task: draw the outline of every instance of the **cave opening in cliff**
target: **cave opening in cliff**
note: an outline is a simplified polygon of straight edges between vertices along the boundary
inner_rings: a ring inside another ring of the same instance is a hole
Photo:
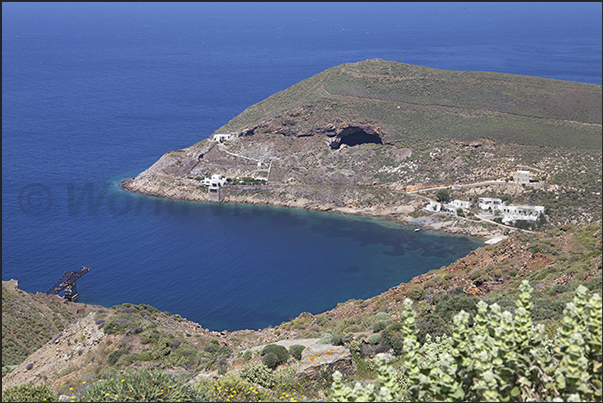
[[[348,127],[343,130],[331,144],[331,149],[339,149],[342,144],[350,146],[354,146],[362,144],[372,143],[377,144],[383,144],[382,140],[378,133],[371,131],[367,131],[359,127]]]

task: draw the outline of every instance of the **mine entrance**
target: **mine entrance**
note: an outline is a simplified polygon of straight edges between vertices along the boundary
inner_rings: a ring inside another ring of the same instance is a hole
[[[331,144],[331,149],[340,149],[341,144],[345,144],[349,146],[355,146],[355,145],[371,143],[378,144],[383,144],[381,138],[378,133],[372,132],[368,132],[359,127],[348,127],[343,130]]]

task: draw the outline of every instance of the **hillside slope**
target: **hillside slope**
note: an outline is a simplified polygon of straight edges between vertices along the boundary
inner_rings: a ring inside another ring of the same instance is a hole
[[[18,280],[2,281],[2,367],[20,364],[25,358],[38,349],[59,333],[69,324],[98,307],[72,302],[68,302],[57,296],[49,296],[42,293],[30,294],[18,289]]]
[[[480,248],[450,265],[414,278],[370,299],[341,302],[334,309],[318,314],[302,313],[298,317],[273,328],[227,332],[212,332],[177,315],[159,311],[151,306],[128,304],[92,311],[66,328],[59,336],[43,345],[3,379],[3,389],[29,382],[35,385],[47,384],[58,393],[76,395],[98,379],[121,375],[125,369],[151,368],[182,376],[194,384],[204,379],[211,383],[221,375],[240,376],[243,368],[257,366],[262,360],[260,347],[270,343],[280,343],[288,347],[294,344],[312,346],[318,342],[354,351],[353,360],[357,368],[353,379],[366,379],[370,361],[377,352],[389,352],[398,357],[395,341],[400,335],[398,323],[404,298],[413,299],[418,316],[417,327],[421,338],[450,333],[453,315],[462,310],[475,313],[477,301],[496,302],[504,310],[513,311],[520,281],[527,279],[534,289],[532,319],[545,325],[547,334],[552,337],[556,331],[566,303],[571,301],[574,290],[582,284],[591,292],[601,293],[602,280],[601,249],[602,234],[600,222],[586,226],[564,226],[542,234],[521,234],[510,237],[501,243]],[[319,379],[313,378],[305,382],[303,392],[307,399],[313,401],[324,398],[325,385]],[[292,358],[289,362],[278,367],[283,376],[299,376],[303,364]],[[18,292],[20,306],[26,307],[34,301],[28,293]],[[275,389],[265,388],[273,400],[279,396]],[[11,304],[6,313],[12,315],[18,307]],[[295,382],[285,390],[293,392]]]

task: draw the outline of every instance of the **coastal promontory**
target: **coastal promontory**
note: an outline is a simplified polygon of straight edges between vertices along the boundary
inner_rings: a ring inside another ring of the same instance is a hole
[[[500,73],[444,70],[376,59],[332,67],[271,96],[247,109],[203,140],[184,149],[167,152],[147,170],[121,183],[124,189],[149,195],[185,200],[260,204],[392,217],[401,221],[449,231],[484,235],[493,232],[478,220],[455,223],[425,215],[422,210],[441,188],[449,189],[452,198],[476,202],[481,197],[502,197],[523,205],[543,205],[549,223],[558,224],[584,222],[600,219],[602,120],[601,85],[589,84]],[[518,171],[531,172],[534,184],[517,183],[513,177]],[[209,189],[212,176],[218,182],[214,196]]]

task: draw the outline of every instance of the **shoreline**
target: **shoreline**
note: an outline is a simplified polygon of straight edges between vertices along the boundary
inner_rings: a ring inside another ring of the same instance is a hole
[[[443,220],[436,216],[413,217],[407,213],[381,209],[373,207],[369,208],[349,210],[321,205],[315,202],[302,205],[295,205],[291,203],[275,202],[274,200],[260,201],[243,196],[233,201],[225,201],[218,203],[205,200],[168,195],[142,189],[137,186],[130,186],[135,178],[127,178],[120,181],[118,185],[122,190],[136,194],[164,199],[211,204],[234,204],[257,205],[271,207],[277,207],[293,209],[302,209],[310,211],[319,211],[348,216],[357,216],[381,218],[389,220],[395,223],[423,230],[427,230],[445,233],[452,235],[467,236],[478,238],[484,242],[496,238],[505,238],[509,235],[506,232],[515,230],[511,228],[504,228],[509,231],[503,231],[490,224],[487,228],[483,227],[484,222],[480,221],[470,222],[466,220],[454,219],[450,221]],[[472,227],[471,223],[481,227],[481,228]]]

